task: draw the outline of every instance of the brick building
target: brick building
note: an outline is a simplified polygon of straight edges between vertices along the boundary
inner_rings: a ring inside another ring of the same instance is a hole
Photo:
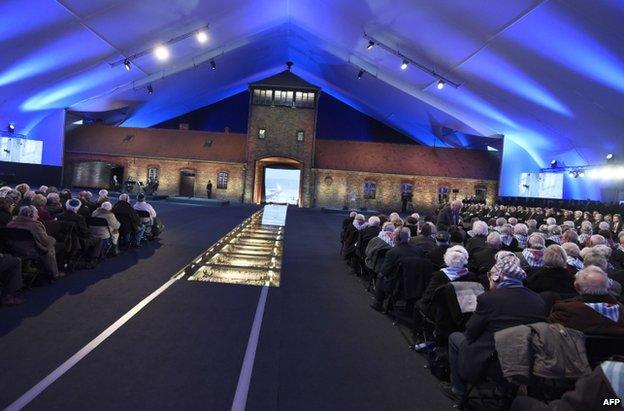
[[[241,133],[152,128],[129,128],[98,125],[77,127],[66,135],[64,181],[76,186],[91,187],[108,187],[112,173],[124,181],[129,178],[145,181],[155,178],[159,180],[159,194],[171,195],[204,196],[207,181],[213,182],[213,197],[236,202],[263,202],[265,198],[264,172],[269,166],[300,170],[298,205],[306,207],[322,206],[333,207],[365,207],[375,209],[399,208],[402,191],[413,191],[416,208],[430,208],[445,200],[482,194],[491,203],[497,194],[499,159],[497,155],[483,150],[449,149],[433,148],[422,145],[316,139],[318,103],[321,92],[319,88],[306,82],[288,70],[249,86],[249,111],[246,134]]]

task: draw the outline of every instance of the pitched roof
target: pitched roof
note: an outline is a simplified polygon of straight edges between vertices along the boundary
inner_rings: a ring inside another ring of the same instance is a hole
[[[416,145],[362,142],[338,140],[316,140],[315,156],[316,168],[395,174],[467,178],[493,180],[497,180],[499,175],[500,160],[495,153],[481,150],[474,150],[439,148],[434,148]]]
[[[66,137],[65,148],[68,152],[150,157],[212,161],[235,162],[241,163],[245,161],[245,148],[246,134],[206,132],[182,130],[132,128],[96,125],[79,127],[69,133]]]
[[[319,87],[308,82],[288,70],[285,70],[277,74],[256,82],[250,83],[250,87],[282,87],[291,89],[299,89],[320,90]]]

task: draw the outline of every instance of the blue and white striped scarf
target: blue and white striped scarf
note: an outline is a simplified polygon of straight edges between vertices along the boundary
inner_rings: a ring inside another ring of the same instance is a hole
[[[549,240],[555,242],[555,243],[560,245],[561,243],[561,236],[557,235],[552,235],[547,238],[547,240]]]
[[[382,239],[385,242],[391,247],[394,247],[395,243],[393,238],[392,237],[392,233],[384,230],[382,230],[378,235],[378,237]]]
[[[459,278],[467,274],[468,270],[464,267],[445,267],[447,268],[442,268],[441,271],[442,271],[446,274],[450,281],[454,281]]]
[[[511,243],[514,237],[510,235],[501,235],[501,241],[505,246],[509,246]]]
[[[624,398],[624,363],[620,362],[612,361],[605,361],[601,364],[601,368],[603,372],[615,394],[619,398]]]
[[[615,322],[619,322],[620,308],[619,304],[599,303],[584,303],[589,307],[601,315]]]
[[[521,234],[516,234],[514,237],[517,239],[519,248],[524,249],[526,246],[528,236]]]
[[[522,254],[526,260],[529,266],[534,267],[540,267],[544,266],[544,261],[543,257],[544,251],[540,249],[535,249],[527,248],[522,251]]]
[[[567,264],[577,269],[578,270],[580,270],[584,268],[584,264],[583,261],[576,257],[575,257],[568,255],[567,258]]]

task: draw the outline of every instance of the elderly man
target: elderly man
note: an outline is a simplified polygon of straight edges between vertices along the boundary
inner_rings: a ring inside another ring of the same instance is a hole
[[[145,228],[134,208],[130,204],[128,194],[121,194],[119,197],[119,201],[113,206],[112,211],[115,216],[120,223],[119,234],[123,245],[129,245],[136,248],[140,247],[140,244]]]
[[[544,321],[545,306],[541,297],[537,294],[523,286],[523,280],[526,276],[525,272],[520,268],[520,261],[512,252],[502,251],[497,256],[496,263],[488,273],[490,290],[478,296],[476,309],[468,322],[464,333],[455,332],[449,336],[449,362],[451,373],[451,384],[442,383],[441,388],[445,394],[459,403],[467,393],[466,381],[476,381],[488,363],[488,359],[495,351],[494,336],[495,332],[514,326]]]
[[[605,335],[624,335],[624,307],[609,291],[609,279],[607,275],[601,268],[592,265],[580,270],[576,275],[576,279],[574,285],[580,296],[555,302],[548,320],[559,323],[567,327],[579,330],[585,333]]]
[[[544,266],[544,257],[545,241],[543,236],[538,233],[532,233],[527,240],[527,247],[520,252],[516,253],[516,254],[520,260],[521,268],[524,270],[534,270]]]
[[[85,268],[94,268],[101,249],[101,241],[92,234],[86,222],[86,218],[79,214],[82,204],[80,200],[76,199],[71,199],[66,201],[65,206],[66,211],[57,218],[61,221],[66,221],[74,223],[77,235],[79,239],[82,250],[82,254],[89,260],[85,264]]]
[[[441,210],[438,216],[437,222],[437,226],[438,230],[444,230],[448,231],[452,227],[457,226],[461,226],[462,220],[460,214],[463,204],[461,200],[455,200],[451,202],[450,206],[445,208]]]
[[[40,254],[40,259],[48,275],[53,279],[57,279],[63,276],[64,274],[59,273],[57,263],[55,246],[56,240],[47,234],[45,227],[38,219],[37,209],[33,206],[25,206],[20,208],[18,215],[12,221],[7,224],[8,228],[24,229],[30,231],[34,238],[38,250]]]
[[[101,240],[105,240],[110,239],[112,246],[112,254],[115,255],[119,254],[118,244],[120,223],[112,212],[112,204],[106,200],[100,207],[93,211],[92,217],[105,219],[107,222],[107,226],[91,226],[90,229],[94,236]]]
[[[487,223],[483,221],[478,220],[473,223],[472,229],[468,234],[472,236],[466,243],[466,249],[470,255],[479,249],[485,247],[486,239],[489,229]]]
[[[494,231],[487,236],[485,247],[479,249],[470,256],[468,264],[468,268],[471,272],[480,276],[484,276],[496,262],[495,255],[501,250],[502,244],[501,236],[498,232]]]
[[[398,269],[400,265],[405,259],[413,257],[423,257],[424,253],[420,248],[410,243],[410,229],[403,227],[398,227],[393,234],[394,240],[396,245],[386,253],[376,284],[374,300],[370,307],[380,312],[387,293],[394,289],[399,274]]]

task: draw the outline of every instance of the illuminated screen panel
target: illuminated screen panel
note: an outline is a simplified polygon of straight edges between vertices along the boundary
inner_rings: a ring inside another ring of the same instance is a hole
[[[42,163],[43,146],[43,141],[8,137],[0,137],[0,161],[21,163],[40,164]]]
[[[563,196],[563,173],[521,173],[519,187],[519,196],[557,199],[561,199]]]
[[[284,203],[298,205],[300,180],[300,170],[296,169],[283,169],[266,167],[265,172],[265,202]]]

